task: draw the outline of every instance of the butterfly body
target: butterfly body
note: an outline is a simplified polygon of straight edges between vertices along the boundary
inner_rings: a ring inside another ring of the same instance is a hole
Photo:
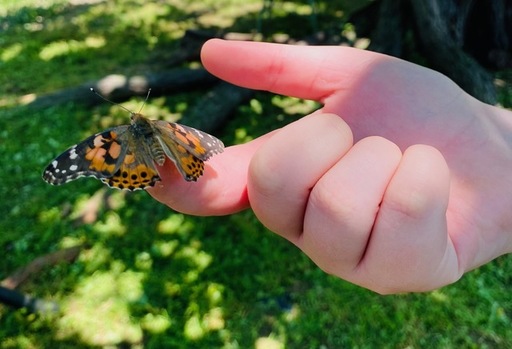
[[[131,113],[131,125],[123,125],[111,128],[96,134],[73,146],[57,157],[48,165],[43,173],[43,179],[52,185],[59,185],[84,176],[91,176],[99,179],[111,187],[120,189],[133,190],[144,189],[155,185],[161,179],[156,165],[162,166],[167,158],[174,162],[178,170],[187,181],[195,181],[203,174],[205,161],[215,154],[223,151],[224,147],[221,141],[211,135],[187,126],[160,120],[149,120],[139,113]]]

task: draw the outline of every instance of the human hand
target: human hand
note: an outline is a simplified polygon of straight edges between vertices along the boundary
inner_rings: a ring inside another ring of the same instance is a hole
[[[205,175],[196,183],[185,183],[167,161],[162,186],[148,190],[156,199],[181,212],[204,215],[230,214],[250,206],[264,225],[294,243],[325,271],[380,293],[430,290],[454,282],[465,272],[511,251],[512,216],[509,212],[512,207],[512,150],[512,116],[510,112],[481,103],[465,93],[445,76],[425,68],[385,55],[343,47],[312,47],[212,40],[203,45],[202,61],[209,71],[225,80],[238,85],[323,102],[323,108],[309,116],[247,144],[227,148],[225,152],[208,161]]]

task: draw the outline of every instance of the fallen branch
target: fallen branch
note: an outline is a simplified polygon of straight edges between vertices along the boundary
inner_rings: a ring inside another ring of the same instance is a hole
[[[185,113],[179,122],[202,130],[206,132],[213,132],[218,126],[223,124],[239,105],[250,99],[254,94],[254,90],[247,89],[230,84],[222,81],[202,97],[191,109]]]
[[[39,273],[43,268],[64,262],[71,262],[76,259],[83,247],[84,246],[80,245],[60,250],[40,257],[35,259],[27,265],[18,269],[9,276],[0,282],[0,286],[10,289],[14,289],[27,280],[32,275]]]
[[[43,268],[63,262],[71,262],[76,259],[83,246],[75,246],[45,255],[37,258],[24,267],[20,268],[8,277],[0,282],[0,302],[16,309],[25,308],[30,312],[47,313],[53,313],[58,312],[59,308],[57,303],[33,297],[15,290],[19,286],[33,275],[39,273]]]
[[[57,105],[69,103],[84,105],[90,107],[104,102],[89,91],[91,86],[102,95],[109,99],[117,102],[122,101],[137,95],[145,96],[150,86],[152,90],[151,95],[156,96],[166,95],[195,89],[208,87],[219,80],[203,69],[187,69],[183,68],[151,74],[131,76],[127,76],[118,74],[114,75],[109,75],[95,82],[89,82],[76,87],[38,97],[28,105],[35,108],[46,108]]]

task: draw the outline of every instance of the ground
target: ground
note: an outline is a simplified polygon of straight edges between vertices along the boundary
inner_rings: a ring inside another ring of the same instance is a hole
[[[5,253],[0,268],[0,280],[39,257],[71,246],[83,246],[76,261],[49,266],[34,274],[18,288],[22,292],[60,304],[61,312],[54,314],[34,314],[0,305],[0,348],[331,348],[452,348],[512,348],[511,257],[503,257],[464,276],[458,283],[429,293],[384,297],[325,274],[291,244],[263,228],[250,211],[224,217],[193,217],[176,213],[153,200],[146,192],[127,193],[106,188],[95,179],[82,179],[56,188],[41,180],[41,172],[53,157],[81,139],[108,126],[127,123],[130,116],[120,108],[107,104],[89,109],[73,103],[34,110],[25,104],[35,97],[102,78],[110,74],[141,74],[165,69],[165,61],[179,49],[179,41],[186,29],[209,29],[248,32],[255,29],[262,1],[192,1],[174,0],[165,2],[123,1],[4,1],[0,1],[2,19],[0,43],[0,180],[0,245]],[[238,109],[229,122],[215,133],[227,145],[242,143],[294,120],[317,107],[313,102],[259,93]],[[309,19],[312,14],[308,1],[276,3],[272,17],[265,22],[273,31],[298,37],[307,35]],[[206,90],[200,90],[150,99],[143,110],[147,117],[178,120]],[[330,17],[330,29],[345,18],[341,1],[339,10]],[[136,97],[122,105],[137,111],[142,99]],[[510,90],[502,90],[502,105],[510,102]],[[338,28],[341,34],[351,26],[344,24]]]

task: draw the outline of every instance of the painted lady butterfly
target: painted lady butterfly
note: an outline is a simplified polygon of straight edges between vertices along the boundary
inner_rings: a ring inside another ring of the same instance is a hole
[[[160,178],[156,165],[163,166],[166,157],[173,161],[185,180],[190,181],[196,181],[204,172],[204,161],[208,160],[211,156],[224,150],[223,142],[208,134],[193,128],[175,123],[158,120],[152,120],[145,118],[142,114],[131,112],[131,124],[114,127],[96,134],[73,146],[57,157],[45,168],[42,179],[53,185],[59,185],[86,176],[95,177],[111,187],[133,191],[154,186]]]

